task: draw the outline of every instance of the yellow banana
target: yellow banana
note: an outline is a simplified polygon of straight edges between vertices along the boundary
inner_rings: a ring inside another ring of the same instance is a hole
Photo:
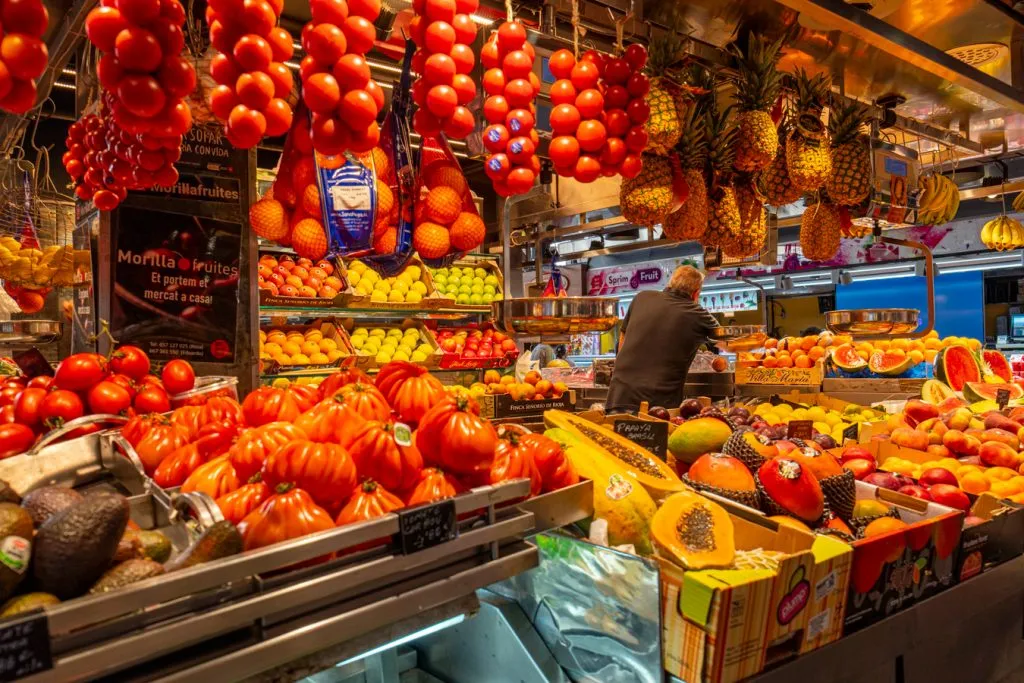
[[[1020,212],[1024,211],[1024,192],[1022,192],[1017,195],[1013,201],[1012,206],[1015,211]]]

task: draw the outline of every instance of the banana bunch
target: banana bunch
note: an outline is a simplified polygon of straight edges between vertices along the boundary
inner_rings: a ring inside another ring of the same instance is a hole
[[[1015,198],[1012,203],[1012,207],[1015,212],[1024,212],[1024,192],[1020,192]]]
[[[85,250],[76,250],[69,245],[52,245],[42,249],[25,247],[17,240],[9,236],[1,236],[0,241],[0,279],[10,283],[37,287],[56,286],[70,286],[74,284],[76,268],[88,266],[90,254]]]
[[[1000,251],[1009,250],[1024,246],[1024,226],[1018,221],[1005,215],[1001,215],[985,223],[981,231],[981,240],[988,248]]]
[[[931,174],[923,178],[920,183],[921,191],[918,196],[918,216],[917,223],[922,224],[939,224],[949,222],[956,216],[960,203],[959,190],[955,183],[945,176],[938,174]]]

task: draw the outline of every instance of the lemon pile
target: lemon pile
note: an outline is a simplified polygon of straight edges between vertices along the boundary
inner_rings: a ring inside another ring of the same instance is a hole
[[[52,245],[41,249],[23,246],[17,239],[4,235],[0,240],[0,278],[12,284],[23,284],[41,287],[50,286],[70,286],[75,284],[75,269],[88,268],[91,264],[89,250],[77,250],[69,245]]]
[[[795,408],[785,403],[773,406],[767,403],[762,403],[757,406],[753,413],[771,425],[787,424],[793,420],[813,420],[813,426],[819,433],[831,435],[837,442],[841,443],[843,439],[842,432],[853,424],[879,419],[879,414],[869,409],[860,409],[855,406],[851,406],[842,413],[819,406]]]
[[[321,382],[323,378],[319,376],[315,377],[299,377],[293,378],[281,377],[277,377],[271,382],[271,386],[275,388],[285,389],[294,384],[300,386],[309,385],[314,386],[318,386]]]
[[[358,294],[369,297],[372,302],[411,303],[419,303],[427,294],[427,286],[422,280],[422,269],[415,265],[409,265],[397,276],[384,278],[361,262],[353,261],[348,268],[347,278],[350,285]]]
[[[273,328],[266,331],[259,330],[259,346],[260,360],[275,360],[281,365],[326,365],[348,355],[342,342],[324,336],[320,329],[312,328],[301,332],[296,330],[286,331]]]
[[[434,351],[433,347],[422,337],[420,331],[416,328],[409,329],[376,327],[374,328],[358,327],[350,335],[351,343],[358,356],[373,356],[378,364],[385,364],[394,360],[401,360],[421,363],[427,360]]]
[[[447,297],[456,300],[457,304],[478,306],[489,304],[502,298],[500,283],[498,278],[483,268],[463,267],[453,266],[449,268],[431,269],[431,275],[436,290]]]

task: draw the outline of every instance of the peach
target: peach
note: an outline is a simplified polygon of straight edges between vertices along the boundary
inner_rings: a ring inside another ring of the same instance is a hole
[[[1006,467],[997,466],[995,467],[991,467],[984,471],[983,474],[990,482],[997,481],[1008,481],[1019,474],[1013,469],[1006,468]]]
[[[917,450],[925,450],[929,445],[929,438],[927,434],[915,430],[907,427],[898,427],[892,432],[891,441],[896,445]]]
[[[982,444],[979,453],[982,462],[991,467],[1004,467],[1009,468],[1015,471],[1019,465],[1018,458],[1016,450],[1004,443],[996,441],[991,441]]]
[[[1015,432],[1012,432],[998,428],[990,428],[983,431],[979,437],[983,444],[990,442],[998,442],[1003,443],[1009,446],[1014,450],[1018,450],[1020,446],[1020,442]]]
[[[947,413],[956,409],[965,407],[969,404],[964,400],[957,397],[950,397],[941,402],[937,407],[941,413]]]
[[[1024,426],[1018,422],[1008,418],[997,412],[992,411],[986,415],[984,421],[984,425],[986,429],[1002,429],[1017,434]]]
[[[913,399],[906,402],[903,412],[907,416],[907,421],[912,424],[919,424],[928,420],[939,417],[939,410],[937,406],[930,404],[918,399]]]
[[[935,424],[939,424],[939,420],[936,416],[917,423],[916,428],[918,431],[929,432],[934,428]]]
[[[952,452],[945,446],[940,443],[933,443],[927,447],[926,452],[930,455],[936,456],[940,458],[949,458]]]
[[[937,421],[930,433],[938,435],[941,443],[941,437],[950,429],[943,422]]]
[[[950,429],[943,435],[942,444],[947,447],[950,451],[959,455],[973,455],[977,452],[972,452],[970,445],[970,438],[960,430],[956,429]]]
[[[972,471],[963,475],[960,479],[960,487],[965,491],[972,494],[979,495],[989,490],[991,483],[979,471]]]
[[[969,409],[963,408],[959,408],[943,416],[943,420],[949,429],[953,429],[963,431],[969,428],[973,415]]]

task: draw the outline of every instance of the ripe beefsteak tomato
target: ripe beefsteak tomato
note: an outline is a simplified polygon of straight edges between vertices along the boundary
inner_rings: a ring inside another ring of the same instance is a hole
[[[347,448],[351,443],[354,434],[365,424],[366,420],[340,401],[328,399],[320,402],[305,412],[296,419],[294,424],[304,432],[311,441],[331,443],[336,443]]]
[[[403,446],[396,441],[394,423],[367,421],[356,432],[348,448],[360,476],[378,481],[384,488],[394,491],[408,490],[416,484],[423,466],[423,459],[414,441]]]
[[[374,385],[357,382],[343,387],[330,399],[347,407],[366,420],[387,421],[391,414],[391,409],[385,398]]]
[[[380,369],[375,384],[404,423],[416,426],[428,410],[447,395],[442,383],[424,368],[406,361],[392,361]]]
[[[244,431],[229,451],[229,456],[240,478],[248,479],[260,472],[267,457],[291,441],[307,439],[305,433],[294,425],[286,422],[271,422],[260,427]]]
[[[579,476],[571,461],[566,455],[560,444],[554,440],[542,434],[529,434],[519,437],[520,448],[531,455],[541,478],[543,484],[542,489],[547,492],[573,485],[579,482]]]
[[[225,518],[227,520],[237,525],[271,495],[271,490],[257,474],[253,481],[239,488],[216,499],[217,504]]]
[[[405,503],[397,496],[389,492],[382,486],[371,479],[367,479],[361,485],[337,516],[335,523],[339,526],[376,519],[405,507]],[[340,554],[347,554],[364,550],[388,543],[391,537],[384,537],[372,540],[347,549]]]
[[[455,478],[436,468],[426,468],[421,471],[419,480],[406,499],[407,505],[411,506],[423,503],[430,503],[455,496],[462,490],[462,486]]]
[[[535,464],[532,451],[521,444],[519,434],[510,431],[504,434],[499,438],[494,457],[489,474],[489,483],[494,484],[513,479],[522,478],[530,478],[530,496],[540,495],[542,488],[542,479],[540,473]]]
[[[189,438],[186,429],[178,425],[173,424],[165,418],[160,418],[159,421],[152,422],[149,427],[133,446],[144,467],[147,474],[152,475],[163,460],[176,450],[188,444]]]
[[[367,384],[372,383],[371,379],[364,371],[354,368],[347,368],[326,377],[321,383],[318,388],[318,399],[322,401],[331,397],[340,389],[346,385],[354,383],[362,383]]]
[[[205,493],[214,499],[218,498],[239,488],[241,483],[230,460],[226,456],[222,456],[209,461],[199,466],[190,474],[181,487],[181,493],[197,491]]]
[[[242,411],[247,425],[256,427],[276,421],[293,422],[301,414],[312,407],[316,403],[317,390],[308,386],[291,385],[287,388],[261,387],[250,393],[242,402]]]
[[[196,423],[201,427],[208,424],[226,422],[237,424],[244,424],[244,418],[242,408],[238,401],[231,397],[219,396],[213,396],[200,407]]]
[[[273,489],[274,493],[243,519],[238,525],[238,529],[243,538],[245,550],[252,550],[318,532],[334,528],[334,524],[329,514],[314,502],[313,498],[306,492],[289,484],[282,484]],[[330,559],[330,554],[302,564],[313,564]]]
[[[26,451],[32,446],[36,438],[34,431],[29,427],[22,424],[12,423],[0,425],[0,459],[8,458]]]
[[[300,440],[290,442],[268,456],[263,464],[262,474],[265,482],[271,487],[290,483],[305,491],[319,504],[328,508],[338,506],[352,494],[358,483],[356,468],[347,450],[339,445]]]
[[[198,419],[201,408],[200,406],[194,406],[189,405],[179,407],[173,410],[170,416],[171,422],[183,427],[188,431],[190,439],[194,438],[198,433],[200,426]]]
[[[417,444],[426,463],[461,476],[467,476],[477,480],[486,476],[491,467],[497,442],[497,435],[492,424],[479,416],[479,406],[471,399],[465,396],[453,397],[449,396],[430,409],[424,416],[417,431]]]
[[[153,474],[153,481],[163,488],[169,488],[182,485],[196,469],[207,461],[196,444],[192,443],[177,449],[161,461]]]

